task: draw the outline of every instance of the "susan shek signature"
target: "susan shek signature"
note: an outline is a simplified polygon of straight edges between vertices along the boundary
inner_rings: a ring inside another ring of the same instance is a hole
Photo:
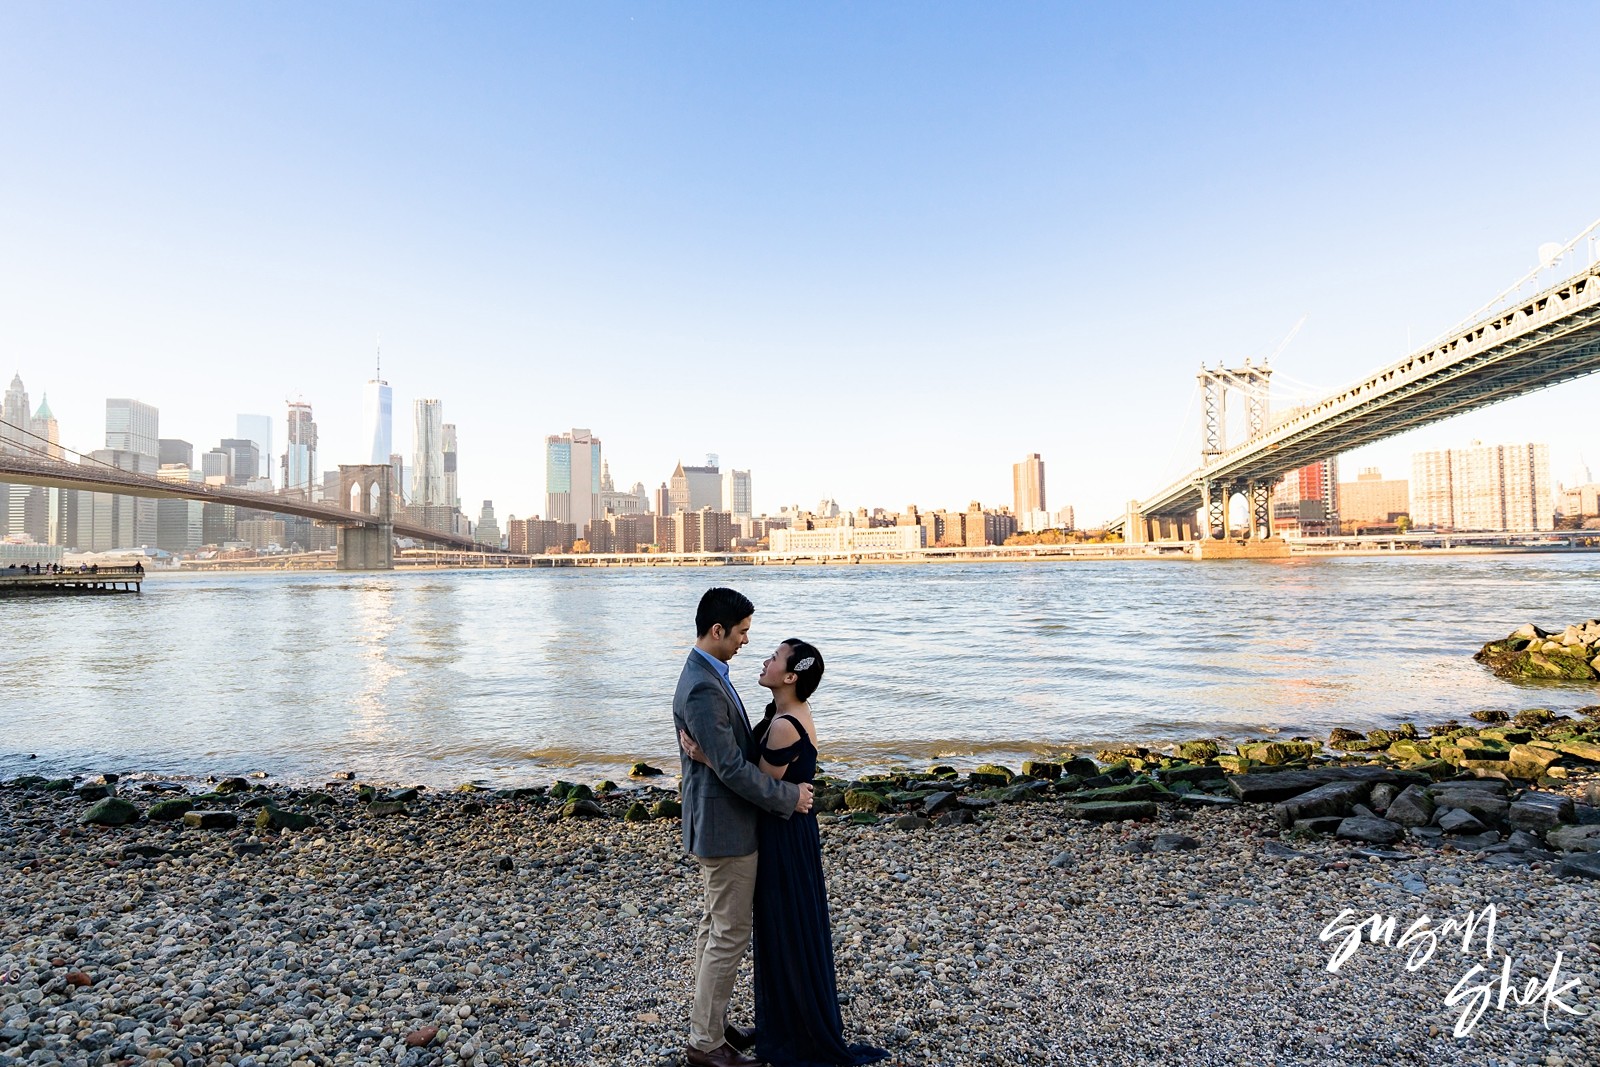
[[[1509,1005],[1521,1008],[1542,1004],[1544,1026],[1549,1029],[1551,1009],[1582,1018],[1590,1014],[1562,998],[1583,982],[1577,977],[1561,982],[1562,952],[1558,951],[1546,978],[1530,977],[1519,988],[1513,977],[1513,959],[1502,951],[1496,964],[1494,938],[1498,914],[1492,902],[1481,909],[1467,912],[1464,918],[1447,917],[1437,923],[1426,913],[1401,930],[1398,918],[1377,913],[1358,919],[1355,909],[1345,908],[1321,930],[1321,942],[1337,941],[1325,969],[1335,974],[1366,942],[1402,952],[1410,950],[1405,962],[1406,971],[1415,972],[1428,963],[1442,943],[1458,943],[1461,956],[1474,956],[1474,941],[1481,943],[1481,954],[1488,963],[1473,963],[1444,999],[1447,1007],[1463,1006],[1452,1031],[1457,1038],[1468,1037],[1490,1005],[1503,1012]]]

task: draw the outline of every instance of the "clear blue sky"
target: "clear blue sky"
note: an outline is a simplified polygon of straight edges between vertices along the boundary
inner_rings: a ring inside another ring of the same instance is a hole
[[[284,400],[302,396],[315,407],[327,469],[358,451],[360,393],[380,334],[396,405],[396,446],[409,452],[411,399],[438,396],[459,428],[464,506],[492,497],[501,516],[543,511],[543,435],[582,425],[600,434],[617,481],[659,484],[679,458],[753,469],[758,511],[835,496],[843,505],[1010,503],[1010,464],[1036,450],[1046,458],[1051,502],[1101,520],[1192,464],[1199,444],[1192,400],[1198,364],[1265,356],[1303,313],[1308,322],[1274,364],[1287,376],[1331,389],[1402,356],[1532,266],[1538,243],[1568,238],[1599,215],[1591,43],[1600,39],[1600,7],[1590,4],[1067,5],[1063,4],[63,4],[7,2],[0,13],[0,373],[21,372],[35,402],[46,391],[69,446],[100,446],[105,396],[131,395],[160,406],[162,433],[212,447],[241,411],[273,414],[281,450]],[[1545,440],[1562,480],[1581,451],[1600,468],[1600,381],[1587,379],[1347,457],[1404,477],[1413,447]]]

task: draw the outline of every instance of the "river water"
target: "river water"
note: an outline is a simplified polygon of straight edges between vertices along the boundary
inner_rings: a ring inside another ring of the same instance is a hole
[[[825,769],[1023,758],[1119,741],[1324,735],[1334,726],[1369,728],[1409,720],[1425,725],[1482,708],[1568,710],[1600,701],[1598,685],[1518,686],[1494,678],[1470,658],[1479,645],[1531,620],[1551,628],[1600,615],[1600,556],[1522,554],[1297,560],[1274,563],[1104,562],[894,566],[758,567],[279,575],[152,575],[142,596],[0,600],[0,774],[116,771],[185,777],[261,770],[281,779],[316,782],[341,769],[372,779],[450,787],[461,783],[534,784],[558,777],[618,777],[637,759],[677,771],[669,707],[701,591],[717,583],[742,589],[757,605],[751,645],[732,663],[733,676],[754,716],[766,700],[755,682],[762,657],[783,638],[800,635],[823,649],[827,675],[813,702]]]

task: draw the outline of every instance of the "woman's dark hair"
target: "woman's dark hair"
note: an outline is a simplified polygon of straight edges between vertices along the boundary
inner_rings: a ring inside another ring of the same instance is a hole
[[[716,623],[722,625],[725,632],[731,632],[735,625],[754,614],[754,606],[748,598],[733,589],[717,587],[708,590],[700,600],[696,615],[696,632],[699,637],[705,636]]]
[[[791,649],[786,671],[797,674],[796,697],[802,701],[808,700],[820,684],[824,671],[824,664],[822,656],[815,646],[801,639],[791,638],[782,643]],[[798,664],[805,664],[804,669],[795,669]],[[813,662],[805,663],[809,659]]]

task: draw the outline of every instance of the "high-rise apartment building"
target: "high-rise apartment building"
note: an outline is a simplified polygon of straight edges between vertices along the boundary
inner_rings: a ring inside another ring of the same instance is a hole
[[[1554,525],[1554,508],[1549,468],[1548,446],[1541,444],[1483,446],[1475,442],[1472,448],[1414,453],[1409,510],[1414,526],[1449,530],[1525,532],[1551,530]]]
[[[255,444],[259,465],[251,477],[259,476],[271,479],[272,475],[273,437],[273,423],[270,416],[255,414],[241,414],[236,417],[236,439],[249,440]],[[247,477],[242,480],[247,482],[251,479]]]
[[[1410,482],[1404,479],[1384,480],[1378,468],[1363,468],[1354,482],[1340,482],[1339,487],[1339,517],[1341,525],[1351,530],[1368,525],[1397,523],[1400,518],[1409,514],[1410,504]]]
[[[1272,490],[1271,509],[1273,533],[1283,536],[1327,536],[1339,533],[1340,502],[1338,496],[1337,457],[1314,462],[1287,472]]]
[[[419,507],[448,506],[444,474],[444,447],[442,402],[436,399],[419,399],[414,402],[414,448],[411,502]]]
[[[1040,454],[1032,453],[1013,466],[1014,514],[1020,517],[1047,510],[1044,465]]]
[[[299,400],[287,405],[287,450],[283,457],[283,488],[288,492],[301,495],[307,499],[314,498],[317,485],[317,429],[311,405]]]
[[[364,387],[362,408],[363,416],[362,429],[363,457],[361,462],[376,465],[388,463],[393,452],[392,439],[392,390],[388,383],[381,379],[381,373],[373,379],[368,381]]]
[[[459,499],[457,473],[457,432],[455,424],[444,423],[442,429],[444,495],[446,506],[459,508]]]
[[[693,512],[704,508],[721,509],[723,500],[723,490],[721,473],[718,463],[710,462],[703,466],[685,466],[680,460],[668,483],[667,515],[678,511]],[[708,461],[715,458],[708,456]]]
[[[601,484],[603,462],[601,441],[587,429],[575,428],[569,433],[549,436],[546,442],[546,465],[547,515],[549,520],[569,524],[581,531],[602,513],[600,506]]]

